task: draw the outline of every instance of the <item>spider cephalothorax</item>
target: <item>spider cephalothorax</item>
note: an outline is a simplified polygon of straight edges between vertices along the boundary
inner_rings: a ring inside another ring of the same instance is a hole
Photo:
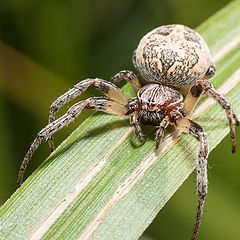
[[[85,108],[89,108],[117,115],[125,115],[129,116],[131,125],[140,141],[145,141],[140,124],[143,123],[149,123],[158,127],[156,134],[156,147],[158,148],[164,133],[165,128],[170,124],[174,125],[183,132],[190,134],[197,139],[200,143],[198,158],[196,163],[197,175],[197,183],[198,203],[196,220],[191,239],[195,239],[200,226],[208,186],[207,173],[208,141],[202,127],[189,118],[190,113],[194,108],[199,98],[203,92],[217,101],[220,106],[225,110],[229,122],[232,145],[232,152],[235,152],[236,147],[236,143],[234,121],[237,125],[240,123],[227,100],[213,88],[212,84],[207,80],[215,74],[215,68],[210,55],[207,45],[201,36],[193,30],[182,25],[167,25],[156,28],[144,36],[141,40],[133,56],[133,62],[140,75],[148,84],[141,88],[138,78],[133,72],[124,70],[115,75],[112,79],[113,83],[98,78],[94,79],[86,79],[78,83],[71,89],[54,101],[50,108],[49,119],[48,125],[40,131],[26,154],[19,171],[18,180],[18,184],[21,185],[26,167],[33,154],[42,142],[48,140],[50,151],[54,150],[52,134],[71,123],[81,112]],[[92,97],[76,103],[62,116],[56,119],[56,114],[60,108],[73,99],[79,96],[90,87],[94,87],[101,91],[106,97]],[[121,80],[127,80],[136,92],[136,97],[129,100],[116,83]]]
[[[163,136],[164,132],[163,130],[167,127],[168,123],[176,123],[177,119],[182,118],[186,115],[184,109],[184,103],[182,94],[178,91],[170,86],[157,84],[147,84],[137,92],[137,97],[129,101],[127,114],[130,116],[130,122],[134,128],[136,134],[141,141],[145,140],[138,122],[160,126],[156,134],[156,147],[158,148],[161,140]]]

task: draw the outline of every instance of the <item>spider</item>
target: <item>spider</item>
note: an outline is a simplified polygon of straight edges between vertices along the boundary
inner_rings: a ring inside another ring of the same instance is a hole
[[[229,122],[232,147],[232,153],[236,150],[235,124],[239,126],[239,121],[232,109],[230,104],[222,95],[217,92],[208,80],[215,75],[215,67],[212,61],[209,49],[206,43],[198,33],[191,29],[185,26],[176,24],[157,27],[146,34],[140,41],[133,55],[133,64],[138,71],[140,76],[147,84],[141,87],[138,77],[131,71],[125,70],[121,71],[112,78],[113,83],[99,78],[92,79],[88,78],[80,82],[53,102],[50,108],[48,125],[39,132],[25,156],[19,171],[17,183],[21,185],[23,180],[23,176],[27,166],[34,153],[42,142],[47,141],[52,152],[54,149],[52,135],[75,120],[84,108],[89,109],[93,109],[107,113],[121,116],[125,115],[130,117],[130,124],[133,128],[138,138],[143,143],[145,139],[140,123],[149,123],[158,127],[155,137],[156,144],[156,148],[158,148],[164,135],[164,131],[169,123],[177,127],[180,131],[191,135],[199,141],[200,145],[196,165],[198,204],[196,218],[191,239],[195,239],[200,227],[204,205],[208,188],[207,171],[208,143],[206,135],[201,126],[192,120],[189,117],[198,100],[203,93],[213,98],[225,111]],[[56,118],[57,111],[71,100],[79,96],[90,87],[100,90],[106,96],[102,97],[92,97],[74,104],[65,114],[58,118]],[[136,92],[136,97],[129,99],[120,88],[115,85],[121,80],[126,80]]]

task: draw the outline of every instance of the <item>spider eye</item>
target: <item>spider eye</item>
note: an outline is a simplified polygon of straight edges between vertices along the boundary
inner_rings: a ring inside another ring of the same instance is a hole
[[[216,71],[216,69],[214,65],[211,65],[205,74],[205,77],[208,79],[214,76]]]

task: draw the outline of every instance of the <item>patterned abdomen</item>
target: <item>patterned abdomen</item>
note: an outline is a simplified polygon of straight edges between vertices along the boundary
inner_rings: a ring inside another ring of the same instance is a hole
[[[134,65],[144,79],[148,82],[157,82],[157,83],[173,85],[192,84],[197,80],[204,76],[205,73],[212,64],[210,53],[207,45],[201,36],[193,30],[183,25],[167,25],[156,28],[144,36],[141,40],[133,56]]]

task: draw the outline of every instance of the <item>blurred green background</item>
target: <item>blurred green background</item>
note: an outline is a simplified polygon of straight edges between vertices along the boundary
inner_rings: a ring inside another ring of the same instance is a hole
[[[47,123],[48,111],[50,104],[54,99],[80,80],[89,77],[99,77],[108,79],[118,71],[124,69],[133,70],[131,59],[132,53],[141,37],[147,32],[157,26],[170,23],[181,23],[194,28],[228,3],[230,0],[203,0],[199,1],[185,0],[181,1],[177,0],[104,0],[100,1],[94,0],[69,1],[53,0],[0,0],[0,134],[0,204],[4,203],[16,189],[16,180],[17,172],[24,155],[37,132]],[[240,183],[239,178],[240,166],[239,151],[235,156],[231,154],[230,141],[228,136],[209,156],[209,194],[203,222],[199,239],[216,239],[221,240],[238,239],[237,230],[240,225]],[[152,239],[188,239],[193,225],[196,205],[195,184],[195,175],[192,175],[172,198],[145,232],[144,237]],[[46,144],[39,149],[27,172],[29,174],[48,156],[48,149]],[[59,144],[82,120],[78,120],[69,128],[55,135],[56,143]]]

